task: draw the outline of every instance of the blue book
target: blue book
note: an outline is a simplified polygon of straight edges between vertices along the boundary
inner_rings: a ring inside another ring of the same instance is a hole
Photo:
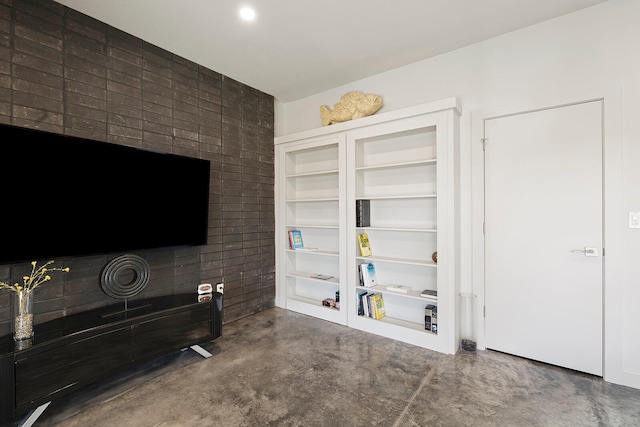
[[[300,230],[290,230],[289,233],[290,245],[291,249],[300,249],[304,248],[301,232]]]

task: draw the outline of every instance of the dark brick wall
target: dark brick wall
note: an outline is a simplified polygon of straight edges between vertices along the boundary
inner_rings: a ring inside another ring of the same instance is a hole
[[[192,291],[201,283],[225,282],[224,315],[225,322],[241,318],[273,306],[275,295],[273,97],[175,55],[49,0],[0,0],[0,122],[115,143],[207,159],[212,162],[208,245],[200,247],[149,250],[135,253],[145,258],[151,266],[151,277],[148,287],[136,298]],[[35,291],[36,322],[116,302],[101,291],[98,278],[104,265],[118,253],[56,260],[56,266],[68,265],[72,272],[58,275]],[[0,290],[0,336],[10,332],[11,293]],[[27,264],[0,265],[0,281],[17,281],[31,266]],[[2,209],[19,208],[20,200],[1,200]],[[43,239],[61,238],[55,233],[45,233]],[[0,134],[0,144],[16,144],[20,142],[3,140]],[[46,224],[46,209],[42,220]]]

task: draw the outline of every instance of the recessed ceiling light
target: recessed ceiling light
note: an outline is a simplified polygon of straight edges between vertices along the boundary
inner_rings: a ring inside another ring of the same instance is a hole
[[[240,9],[240,14],[241,18],[245,21],[253,21],[255,18],[255,14],[256,16],[255,10],[249,7],[244,7]]]

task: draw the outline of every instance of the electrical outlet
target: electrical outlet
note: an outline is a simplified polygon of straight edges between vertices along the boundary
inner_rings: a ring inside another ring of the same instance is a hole
[[[203,283],[205,284],[200,284],[198,287],[198,294],[200,295],[204,294],[211,293],[213,288],[211,284],[209,283]]]
[[[223,294],[224,292],[224,285],[223,283],[219,283],[217,284],[216,285],[216,292]]]

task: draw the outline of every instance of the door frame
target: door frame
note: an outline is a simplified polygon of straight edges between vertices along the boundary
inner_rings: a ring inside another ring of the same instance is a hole
[[[620,86],[611,85],[606,87],[576,90],[562,94],[544,95],[526,100],[519,104],[507,105],[495,108],[474,110],[471,114],[472,127],[471,138],[471,241],[472,251],[471,268],[472,292],[477,295],[475,315],[476,334],[478,349],[486,350],[484,308],[485,304],[484,198],[484,157],[483,144],[485,120],[502,116],[528,112],[592,101],[603,101],[603,244],[606,256],[603,260],[603,376],[606,381],[623,383],[618,374],[622,374],[622,303],[623,299],[622,278],[622,227],[620,221],[624,218],[622,206],[622,99]]]

